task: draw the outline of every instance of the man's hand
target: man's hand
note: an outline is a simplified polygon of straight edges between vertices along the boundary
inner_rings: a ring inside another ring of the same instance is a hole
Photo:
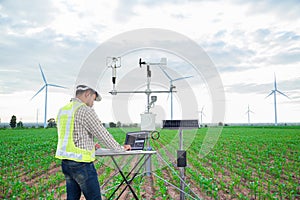
[[[100,144],[96,143],[95,146],[96,151],[97,149],[101,148]]]
[[[124,149],[127,151],[131,150],[131,146],[129,145],[124,145]]]

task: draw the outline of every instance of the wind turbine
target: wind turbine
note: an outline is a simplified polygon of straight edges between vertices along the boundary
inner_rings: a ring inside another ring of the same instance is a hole
[[[160,66],[159,66],[162,71],[167,77],[169,79],[170,85],[171,102],[171,120],[173,120],[173,89],[174,89],[177,87],[173,85],[173,82],[189,78],[193,77],[194,76],[179,77],[181,78],[172,79],[170,75],[169,77],[169,74]]]
[[[44,120],[44,128],[46,128],[47,124],[46,125],[47,117],[47,100],[48,90],[48,86],[63,88],[67,88],[59,85],[51,84],[50,84],[47,82],[45,76],[43,72],[40,63],[39,66],[42,76],[43,80],[45,84],[44,85],[31,99],[31,100],[36,96],[45,88],[45,105]]]
[[[251,111],[249,107],[249,103],[248,105],[248,109],[246,113],[248,116],[248,126],[250,123],[250,113],[255,113]]]
[[[201,124],[201,128],[203,125],[202,120],[203,114],[205,117],[204,111],[203,113],[204,105],[201,110],[202,111],[198,111],[198,114],[199,112],[201,117],[200,118]]]
[[[280,91],[278,90],[277,89],[276,76],[274,72],[274,89],[272,91],[266,98],[273,94],[274,96],[274,106],[275,122],[275,126],[277,126],[277,104],[276,97],[276,93],[278,93],[290,99],[289,97]]]
[[[39,110],[37,108],[36,115],[36,128],[38,128],[38,114]]]

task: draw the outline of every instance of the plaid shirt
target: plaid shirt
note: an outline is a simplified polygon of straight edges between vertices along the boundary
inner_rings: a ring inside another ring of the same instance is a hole
[[[118,143],[116,141],[112,136],[102,124],[96,113],[94,109],[86,105],[84,105],[79,107],[75,114],[75,120],[74,125],[73,138],[75,146],[82,149],[91,150],[96,147],[95,146],[94,137],[95,137],[99,140],[101,145],[103,145],[107,148],[117,150],[124,150],[124,148]],[[81,100],[77,98],[72,98],[71,102],[72,101],[76,101],[81,102]]]

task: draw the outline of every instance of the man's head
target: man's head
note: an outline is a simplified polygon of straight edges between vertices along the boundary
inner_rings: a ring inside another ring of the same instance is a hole
[[[91,107],[93,106],[94,101],[100,101],[101,99],[101,97],[97,91],[88,86],[84,85],[78,85],[76,88],[76,97],[78,98],[87,105]]]

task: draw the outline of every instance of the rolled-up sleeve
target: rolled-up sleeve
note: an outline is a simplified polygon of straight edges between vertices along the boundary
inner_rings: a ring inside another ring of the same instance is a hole
[[[94,109],[92,108],[87,107],[84,120],[85,127],[87,128],[88,132],[94,136],[99,140],[100,144],[104,145],[107,148],[117,150],[124,150],[123,146],[120,145],[107,130],[103,125],[101,122]]]

